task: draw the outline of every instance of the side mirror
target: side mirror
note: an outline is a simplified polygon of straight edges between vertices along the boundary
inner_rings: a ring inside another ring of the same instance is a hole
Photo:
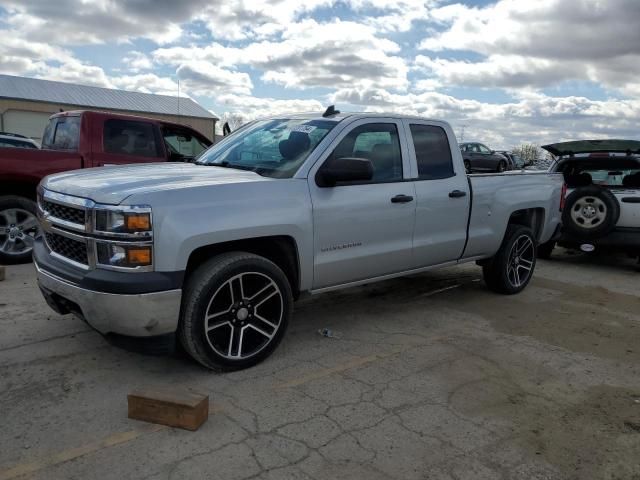
[[[347,182],[368,181],[372,179],[373,175],[373,167],[371,161],[367,159],[359,158],[344,157],[328,160],[318,171],[316,175],[316,182],[319,187],[333,187],[340,182]]]
[[[490,152],[492,155],[496,153],[496,151],[495,150],[491,150],[491,152]]]

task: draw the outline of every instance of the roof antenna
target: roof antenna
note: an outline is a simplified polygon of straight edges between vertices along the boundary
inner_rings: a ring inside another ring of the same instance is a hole
[[[325,117],[327,117],[335,115],[340,113],[340,111],[336,110],[334,105],[330,105],[323,114],[322,116]]]

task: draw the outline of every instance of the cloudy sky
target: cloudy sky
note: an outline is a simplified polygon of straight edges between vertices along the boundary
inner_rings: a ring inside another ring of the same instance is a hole
[[[508,148],[524,142],[544,143],[577,138],[640,138],[640,0],[463,0],[303,0],[4,0],[0,1],[0,72],[107,87],[175,95],[179,89],[219,116],[234,112],[246,119],[283,112],[318,110],[333,102],[343,111],[394,111],[448,120],[465,140],[480,140],[496,148]]]

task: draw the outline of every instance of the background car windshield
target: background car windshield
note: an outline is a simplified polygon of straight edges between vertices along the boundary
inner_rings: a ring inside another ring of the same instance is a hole
[[[299,119],[271,119],[257,121],[246,126],[204,153],[196,163],[206,165],[217,165],[254,171],[260,175],[281,178],[288,178],[292,177],[314,148],[337,123],[336,121]]]

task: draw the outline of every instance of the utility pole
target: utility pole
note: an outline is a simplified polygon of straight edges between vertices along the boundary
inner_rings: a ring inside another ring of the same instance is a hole
[[[465,124],[462,124],[459,136],[459,141],[460,143],[464,142],[464,140],[465,128],[469,125]]]

